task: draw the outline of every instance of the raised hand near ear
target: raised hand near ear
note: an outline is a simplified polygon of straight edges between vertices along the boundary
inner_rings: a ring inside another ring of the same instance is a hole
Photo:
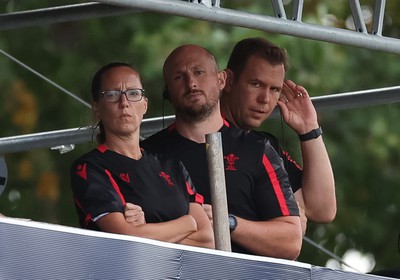
[[[287,79],[284,83],[280,98],[278,101],[278,105],[285,122],[298,134],[303,134],[308,132],[319,127],[317,118],[317,114],[315,109],[312,103],[309,95],[307,91],[304,87],[297,85],[293,82]]]

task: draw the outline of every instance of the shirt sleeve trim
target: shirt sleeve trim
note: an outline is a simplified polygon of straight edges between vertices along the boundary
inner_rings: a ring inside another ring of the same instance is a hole
[[[286,200],[281,188],[280,183],[277,177],[277,175],[271,163],[265,155],[263,155],[262,163],[267,171],[272,184],[273,188],[278,200],[279,205],[283,215],[285,216],[289,216],[290,212],[287,205]]]

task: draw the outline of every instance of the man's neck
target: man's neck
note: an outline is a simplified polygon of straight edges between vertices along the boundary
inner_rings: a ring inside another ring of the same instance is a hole
[[[221,113],[224,119],[225,119],[230,123],[236,127],[241,128],[237,123],[234,118],[233,115],[230,110],[228,105],[224,102],[221,102]],[[243,129],[246,131],[250,131],[251,130]]]
[[[182,136],[198,143],[206,143],[205,136],[207,134],[214,133],[218,131],[223,125],[223,119],[221,115],[220,110],[214,110],[216,111],[205,119],[197,122],[192,122],[194,121],[189,122],[178,116],[176,116],[176,129]]]
[[[228,122],[230,122],[236,126],[236,124],[234,122],[234,118],[233,120],[232,115],[229,109],[229,106],[224,102],[222,102],[222,96],[221,99],[220,106],[221,114],[225,120],[226,119],[230,121]]]

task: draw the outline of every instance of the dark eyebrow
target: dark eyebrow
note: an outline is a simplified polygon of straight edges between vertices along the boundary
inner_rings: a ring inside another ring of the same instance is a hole
[[[107,91],[121,91],[118,89],[114,88],[111,88],[103,90],[104,92]]]
[[[265,84],[259,79],[255,78],[256,79],[249,79],[248,82],[256,82],[261,84]]]

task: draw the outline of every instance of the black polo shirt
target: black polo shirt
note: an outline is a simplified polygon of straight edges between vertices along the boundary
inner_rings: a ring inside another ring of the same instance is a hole
[[[181,163],[175,160],[166,160],[162,157],[149,154],[142,150],[143,157],[138,161],[106,149],[105,145],[101,145],[75,161],[71,168],[71,184],[75,203],[81,227],[87,228],[98,229],[94,222],[96,218],[108,213],[115,212],[124,213],[125,202],[130,202],[141,206],[145,214],[146,221],[151,223],[169,221],[188,214],[190,202],[203,203],[203,198],[196,193],[188,173]]]
[[[224,161],[226,186],[228,203],[228,209],[230,213],[249,220],[258,221],[267,220],[282,216],[299,215],[297,205],[282,160],[265,137],[261,137],[252,133],[248,133],[224,121],[224,125],[220,129],[222,141]],[[204,196],[205,203],[211,203],[206,147],[206,143],[197,143],[182,136],[176,131],[174,123],[167,128],[142,141],[141,145],[146,151],[163,154],[167,157],[172,157],[182,162],[188,171],[199,194]],[[247,252],[233,243],[232,250],[238,252]]]

